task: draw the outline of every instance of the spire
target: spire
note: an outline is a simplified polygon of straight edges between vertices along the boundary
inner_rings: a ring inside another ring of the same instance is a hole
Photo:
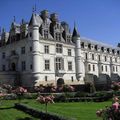
[[[80,35],[77,30],[75,22],[74,23],[74,28],[73,32],[72,37],[80,37]]]
[[[38,24],[36,19],[36,15],[37,14],[33,13],[29,23],[29,26],[38,26]]]

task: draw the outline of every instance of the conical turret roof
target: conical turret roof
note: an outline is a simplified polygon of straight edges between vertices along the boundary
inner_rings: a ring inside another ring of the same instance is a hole
[[[29,25],[32,26],[38,25],[36,18],[36,15],[33,13],[30,20]]]
[[[75,25],[74,28],[73,32],[72,37],[80,37],[80,35],[77,30]]]

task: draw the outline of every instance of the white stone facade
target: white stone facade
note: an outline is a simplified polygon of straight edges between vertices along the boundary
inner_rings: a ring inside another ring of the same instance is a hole
[[[23,20],[21,24],[16,24],[15,20],[11,25],[11,28],[9,34],[3,30],[1,34],[0,47],[0,84],[7,83],[14,85],[22,85],[28,87],[32,87],[35,85],[53,83],[57,86],[57,81],[59,78],[63,78],[65,83],[72,85],[77,85],[84,84],[84,82],[87,78],[86,77],[87,74],[91,74],[97,76],[98,79],[101,74],[107,75],[111,78],[113,74],[119,77],[120,75],[120,51],[119,47],[112,47],[108,45],[98,43],[85,38],[80,37],[75,27],[72,35],[70,32],[69,27],[66,22],[59,22],[57,14],[51,14],[49,18],[48,10],[43,10],[40,15],[33,13],[30,22],[28,23]]]

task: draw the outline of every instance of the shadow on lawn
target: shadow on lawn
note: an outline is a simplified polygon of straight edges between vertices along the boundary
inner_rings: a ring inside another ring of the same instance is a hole
[[[33,119],[29,117],[24,117],[26,118],[16,118],[16,120],[33,120]]]

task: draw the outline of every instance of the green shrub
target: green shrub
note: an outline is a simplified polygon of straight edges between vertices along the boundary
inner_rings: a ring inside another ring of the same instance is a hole
[[[84,92],[79,92],[81,91],[77,92],[76,93],[74,97],[85,97],[89,94],[88,93]]]

